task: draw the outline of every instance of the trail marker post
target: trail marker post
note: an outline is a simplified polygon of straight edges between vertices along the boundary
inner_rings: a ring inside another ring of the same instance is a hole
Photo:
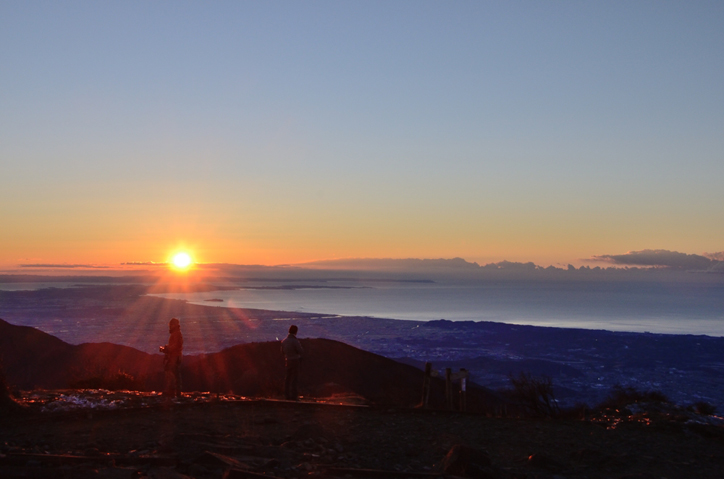
[[[453,404],[452,380],[452,375],[451,368],[446,368],[445,372],[446,396],[446,407],[449,411],[454,409]]]
[[[465,368],[460,368],[460,372],[452,373],[450,368],[446,368],[446,397],[448,410],[454,410],[454,400],[453,385],[459,381],[460,387],[460,395],[459,410],[465,413],[467,406],[467,381],[469,374]]]
[[[425,362],[425,369],[423,385],[422,402],[422,407],[428,410],[429,406],[430,386],[432,370],[432,364],[429,362]]]
[[[460,411],[466,412],[467,400],[466,395],[468,374],[467,369],[461,368],[459,374],[461,375],[460,380]]]

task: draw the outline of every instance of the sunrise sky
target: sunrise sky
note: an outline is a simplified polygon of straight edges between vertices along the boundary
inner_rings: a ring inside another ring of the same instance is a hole
[[[724,1],[483,2],[408,1],[210,2],[0,2],[0,267],[40,263],[115,264],[140,261],[168,261],[175,252],[186,249],[197,262],[276,264],[351,257],[463,258],[482,263],[504,260],[580,264],[582,259],[650,248],[700,254],[724,251]]]

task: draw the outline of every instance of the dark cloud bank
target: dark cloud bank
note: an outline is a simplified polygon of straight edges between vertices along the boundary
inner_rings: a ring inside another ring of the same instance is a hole
[[[724,252],[714,253],[705,253],[705,255],[687,254],[674,251],[662,250],[652,250],[648,249],[640,251],[631,251],[624,254],[614,255],[602,255],[593,257],[591,261],[597,261],[604,262],[616,265],[650,267],[657,268],[666,268],[676,270],[724,273]]]
[[[703,255],[689,254],[665,250],[644,250],[615,255],[598,255],[584,261],[609,264],[606,266],[584,266],[577,268],[571,265],[564,267],[549,266],[543,267],[530,262],[525,263],[504,261],[482,265],[459,258],[447,259],[348,259],[319,261],[297,265],[298,267],[307,268],[357,270],[447,270],[470,271],[516,271],[520,272],[547,271],[615,271],[649,269],[700,272],[724,273],[724,252],[716,253],[707,253]]]

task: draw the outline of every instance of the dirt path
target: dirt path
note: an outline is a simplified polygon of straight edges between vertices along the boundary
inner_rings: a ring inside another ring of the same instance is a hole
[[[486,472],[490,478],[715,478],[724,474],[724,443],[720,437],[707,437],[683,426],[630,424],[611,429],[583,421],[496,418],[450,413],[272,401],[229,401],[105,411],[80,410],[1,419],[0,426],[0,477],[76,477],[85,478],[180,477],[213,478],[254,477],[256,473],[274,477],[394,477],[427,477],[443,459],[453,445],[462,444],[486,451],[493,465]],[[389,471],[381,475],[356,469]]]

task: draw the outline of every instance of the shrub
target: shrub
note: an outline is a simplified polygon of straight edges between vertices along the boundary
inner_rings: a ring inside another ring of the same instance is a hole
[[[13,412],[17,412],[23,408],[19,405],[12,396],[1,362],[0,363],[0,415]]]
[[[716,411],[716,406],[704,401],[698,401],[692,405],[689,409],[699,414],[706,415],[713,415]]]
[[[588,405],[582,402],[578,402],[572,406],[562,409],[559,414],[559,417],[565,419],[577,419],[581,420],[586,418],[592,411]]]
[[[137,390],[142,389],[142,381],[123,371],[120,370],[112,374],[96,375],[73,381],[69,385],[71,389],[104,389],[113,391],[122,390]]]
[[[509,378],[513,387],[508,393],[512,401],[517,403],[525,409],[527,413],[534,416],[551,417],[558,415],[560,412],[558,405],[553,393],[552,380],[550,377],[544,376],[537,378],[528,373],[523,372],[516,378],[511,374]]]
[[[1,364],[0,365],[0,397],[9,397],[10,393],[5,374]]]
[[[640,391],[632,387],[624,387],[620,385],[615,385],[609,395],[599,406],[601,408],[622,409],[629,405],[637,403],[669,403],[668,398],[660,391]]]

